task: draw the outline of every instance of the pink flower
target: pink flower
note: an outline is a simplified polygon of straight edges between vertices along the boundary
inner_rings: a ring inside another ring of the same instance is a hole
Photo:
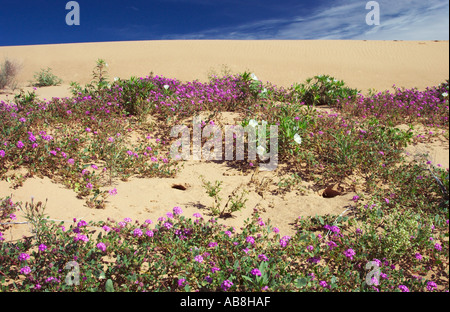
[[[99,249],[103,252],[107,251],[106,250],[106,245],[102,242],[101,242],[96,245],[98,249]]]
[[[181,287],[185,285],[186,283],[186,279],[179,279],[178,282],[178,286]]]
[[[202,263],[204,260],[202,256],[200,255],[196,255],[198,256],[195,256],[194,260],[199,263]]]
[[[86,186],[86,188],[91,189],[93,188],[93,185],[90,183],[89,182]]]
[[[225,291],[226,291],[233,286],[233,283],[232,282],[228,280],[224,280],[221,285],[221,288]]]
[[[113,189],[112,189],[108,191],[109,195],[113,196],[117,194],[117,189],[115,188]]]
[[[173,213],[174,215],[178,215],[182,214],[183,211],[182,210],[180,207],[177,206],[173,208]]]
[[[427,289],[428,291],[432,291],[436,289],[437,289],[437,284],[435,282],[431,281],[430,280],[427,284]]]
[[[255,276],[261,276],[262,274],[260,270],[256,268],[255,268],[251,270],[251,274]]]
[[[136,238],[137,235],[137,237],[141,237],[143,233],[141,229],[140,228],[136,228],[133,232],[133,234]]]
[[[4,150],[0,150],[0,157],[3,157],[1,158],[5,157],[5,151]]]
[[[319,284],[320,286],[324,287],[324,288],[328,286],[327,282],[325,281],[320,281]]]
[[[78,241],[81,240],[85,242],[88,242],[89,240],[90,239],[86,236],[81,234],[77,234],[77,235],[78,236],[74,237],[74,241]]]
[[[279,240],[280,245],[282,248],[286,247],[289,241],[290,237],[289,236],[285,236]]]
[[[18,141],[16,146],[19,148],[23,148],[24,146],[23,142],[22,141]]]
[[[348,258],[350,258],[350,260],[353,260],[353,256],[356,254],[354,250],[350,248],[348,249],[344,252],[344,255]]]
[[[246,237],[246,242],[252,244],[252,246],[255,242],[254,237],[250,236]]]
[[[31,270],[29,266],[24,266],[26,267],[21,268],[20,273],[25,274],[23,275],[27,275],[32,272],[31,271]]]

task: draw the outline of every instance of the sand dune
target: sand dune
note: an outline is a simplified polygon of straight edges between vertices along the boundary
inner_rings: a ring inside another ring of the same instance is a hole
[[[0,47],[0,58],[8,58],[18,62],[22,68],[18,78],[21,85],[26,86],[29,80],[33,80],[33,74],[43,68],[51,67],[54,73],[64,80],[64,86],[74,81],[84,84],[90,82],[93,68],[98,57],[104,59],[109,65],[108,69],[110,78],[117,77],[146,76],[152,71],[156,74],[188,81],[196,79],[204,82],[212,69],[219,73],[224,64],[233,72],[253,71],[262,81],[269,81],[278,85],[288,87],[295,82],[303,82],[306,78],[321,74],[328,74],[343,80],[350,86],[365,92],[370,88],[381,90],[390,89],[393,84],[409,88],[416,87],[420,89],[440,83],[449,78],[449,41],[441,41],[287,41],[225,41],[203,40],[201,41],[143,41],[69,44],[25,46]]]

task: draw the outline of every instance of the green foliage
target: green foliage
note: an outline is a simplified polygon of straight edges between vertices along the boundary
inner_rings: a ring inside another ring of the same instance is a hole
[[[306,83],[295,83],[292,88],[292,92],[294,99],[298,102],[302,102],[308,106],[323,105],[336,106],[339,100],[344,99],[355,98],[359,92],[358,90],[347,87],[344,81],[335,78],[328,75],[319,75],[306,79]]]
[[[34,104],[37,97],[37,96],[34,90],[32,91],[27,91],[25,94],[25,91],[21,90],[19,94],[17,94],[14,96],[15,102],[18,106],[20,109],[24,109],[26,107],[32,107]]]
[[[212,198],[214,198],[214,203],[212,207],[211,208],[213,215],[219,215],[220,213],[220,203],[222,199],[220,198],[219,193],[221,191],[221,187],[220,187],[223,182],[221,181],[215,181],[215,184],[213,184],[209,181],[206,181],[203,176],[199,176],[202,180],[202,184],[205,189],[207,194]]]
[[[59,78],[51,72],[51,68],[46,68],[48,69],[41,69],[41,71],[36,73],[35,74],[34,76],[35,82],[33,82],[33,85],[37,87],[54,86],[58,85],[62,83],[62,79]]]
[[[121,97],[119,101],[123,106],[127,114],[137,116],[142,116],[146,114],[150,111],[152,104],[147,101],[148,98],[151,91],[156,89],[156,86],[150,82],[146,80],[140,79],[136,77],[132,77],[128,80],[119,80],[115,83],[114,88],[121,88]],[[171,91],[165,90],[166,93]]]

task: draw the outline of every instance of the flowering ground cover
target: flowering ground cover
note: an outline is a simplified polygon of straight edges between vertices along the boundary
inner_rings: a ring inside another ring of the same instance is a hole
[[[449,120],[448,81],[422,91],[401,89],[364,95],[331,76],[318,76],[286,89],[259,81],[255,75],[247,73],[212,76],[207,84],[197,81],[185,82],[151,74],[147,77],[107,80],[104,63],[98,62],[93,83],[82,87],[74,83],[71,97],[40,101],[33,92],[18,94],[13,102],[0,102],[0,176],[20,186],[24,179],[34,176],[47,176],[73,190],[93,209],[105,208],[106,199],[117,194],[111,183],[118,178],[125,181],[131,177],[173,177],[183,165],[183,161],[170,158],[171,128],[198,114],[208,114],[201,127],[212,124],[219,112],[233,112],[241,115],[242,126],[265,123],[278,126],[278,158],[288,171],[319,189],[352,177],[342,188],[357,192],[348,215],[330,215],[300,218],[295,221],[296,234],[292,236],[281,235],[276,225],[262,219],[257,208],[241,230],[216,222],[225,215],[212,206],[210,214],[184,215],[182,207],[167,207],[167,214],[156,220],[107,220],[96,222],[74,219],[71,225],[45,219],[45,203],[19,203],[8,197],[0,200],[0,291],[339,291],[448,291],[449,253],[449,177],[448,168],[435,167],[427,158],[408,160],[401,154],[407,145],[430,140],[440,134],[448,142]],[[24,213],[34,230],[34,236],[11,242],[1,237],[19,212]],[[246,154],[244,160],[223,161],[247,174],[260,170]],[[245,208],[245,197],[237,194],[226,207],[228,215]],[[214,185],[204,181],[205,190],[220,205],[220,182]],[[434,129],[424,135],[416,135],[413,128],[420,125]],[[26,168],[28,174],[20,177],[8,175],[18,168]],[[316,108],[325,103],[335,110],[324,112]],[[298,179],[291,179],[285,187],[297,184]],[[398,126],[407,124],[409,129],[405,130]]]

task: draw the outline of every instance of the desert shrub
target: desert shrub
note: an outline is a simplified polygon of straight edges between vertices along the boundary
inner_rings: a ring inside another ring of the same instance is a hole
[[[0,89],[3,89],[7,86],[12,87],[10,88],[15,89],[16,87],[17,82],[15,80],[17,74],[19,69],[18,65],[13,62],[9,60],[5,60],[3,64],[1,64],[0,69]]]
[[[128,115],[140,116],[148,113],[152,104],[147,101],[150,95],[151,91],[155,90],[156,86],[150,81],[146,79],[134,77],[132,77],[128,80],[118,80],[112,88],[120,90],[120,95],[119,102],[125,110]],[[165,92],[170,92],[168,87],[164,88]]]
[[[33,85],[37,87],[54,86],[58,85],[62,83],[62,79],[59,78],[51,72],[51,68],[46,68],[48,69],[43,69],[42,68],[40,72],[35,73],[34,78],[35,78],[35,82],[33,82]]]
[[[298,102],[302,102],[307,105],[324,105],[335,106],[343,99],[352,99],[356,97],[359,91],[355,89],[347,87],[343,80],[338,80],[335,78],[328,75],[321,75],[306,79],[306,83],[294,84],[291,91],[295,100]]]

